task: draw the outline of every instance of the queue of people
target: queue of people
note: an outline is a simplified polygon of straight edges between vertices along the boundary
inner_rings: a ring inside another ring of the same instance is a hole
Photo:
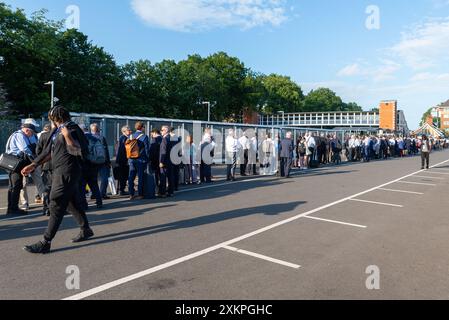
[[[56,107],[49,112],[50,124],[45,125],[41,134],[37,134],[38,124],[32,119],[27,119],[18,130],[11,135],[6,145],[6,153],[21,159],[22,163],[21,169],[9,173],[8,203],[7,215],[25,215],[28,211],[19,208],[20,192],[27,194],[24,182],[31,177],[37,188],[36,199],[42,199],[44,215],[50,216],[48,227],[42,240],[23,249],[32,253],[48,253],[53,239],[67,211],[72,213],[81,230],[72,242],[86,241],[93,236],[86,213],[88,206],[87,196],[96,201],[97,208],[103,208],[103,201],[109,199],[107,191],[110,181],[111,169],[118,184],[117,188],[119,196],[126,196],[132,201],[153,198],[173,197],[181,184],[213,183],[212,168],[217,144],[211,130],[206,128],[198,145],[190,134],[184,140],[169,126],[153,129],[148,137],[144,122],[137,121],[133,129],[128,126],[123,127],[115,148],[115,165],[113,166],[106,138],[101,135],[99,124],[94,123],[87,127],[73,122],[68,111],[62,107]],[[315,135],[308,133],[294,141],[292,132],[286,132],[285,137],[272,137],[270,133],[259,139],[245,131],[239,138],[234,129],[229,129],[225,139],[226,181],[236,181],[236,165],[240,164],[240,176],[257,175],[276,175],[286,178],[291,178],[291,168],[296,167],[305,170],[329,163],[338,164],[342,161],[342,154],[348,162],[364,161],[421,155],[422,169],[429,168],[431,151],[448,148],[448,140],[412,136],[406,137],[391,135],[349,135],[342,141],[335,135]]]
[[[423,153],[423,140],[428,139],[430,150],[441,150],[449,147],[449,139],[435,139],[426,135],[420,136],[375,135],[347,135],[342,142],[336,135],[326,135],[323,134],[312,137],[308,134],[303,137],[298,137],[296,145],[296,159],[295,166],[302,169],[310,169],[312,161],[317,163],[314,165],[339,164],[344,157],[348,162],[369,162],[373,160],[383,160],[391,158],[398,158],[414,156]]]

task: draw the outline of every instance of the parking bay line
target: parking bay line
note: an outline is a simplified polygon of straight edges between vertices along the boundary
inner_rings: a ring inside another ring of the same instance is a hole
[[[425,173],[432,174],[448,175],[449,175],[449,172],[442,172],[432,171],[428,170],[430,171],[425,171]]]
[[[427,179],[443,180],[445,180],[445,178],[437,177],[427,176],[415,175],[412,177]]]
[[[289,267],[296,269],[299,269],[301,266],[281,260],[273,258],[267,256],[252,252],[244,250],[229,246],[223,246],[223,248],[231,251],[239,253],[257,258],[271,262]]]
[[[403,205],[401,205],[386,203],[373,201],[358,199],[348,199],[351,201],[360,202],[364,203],[380,205],[387,206],[402,208],[403,208]]]
[[[403,190],[399,190],[383,188],[379,188],[378,190],[386,191],[391,192],[403,193],[419,195],[424,195],[424,193],[418,192],[409,191]]]
[[[338,224],[350,226],[361,228],[367,228],[367,226],[366,226],[355,224],[339,221],[326,219],[310,216],[306,216],[303,218],[306,218],[314,220],[326,222]]]
[[[436,186],[436,184],[424,183],[415,182],[405,181],[396,181],[397,183],[410,184],[418,185],[431,186]]]
[[[418,171],[386,183],[336,201],[286,219],[273,224],[238,237],[190,254],[142,271],[110,282],[93,288],[63,299],[64,300],[80,300],[119,286],[154,273],[193,259],[204,255],[222,248],[252,237],[284,225],[323,210],[345,202],[349,200],[371,192],[407,178],[421,171]],[[434,167],[449,162],[449,159],[433,166]]]

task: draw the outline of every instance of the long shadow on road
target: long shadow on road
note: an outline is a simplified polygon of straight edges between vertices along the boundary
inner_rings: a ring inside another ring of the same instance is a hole
[[[259,188],[266,188],[294,183],[298,179],[302,177],[319,176],[343,174],[348,174],[356,170],[349,170],[329,171],[329,168],[320,168],[312,171],[302,172],[293,179],[281,179],[274,177],[267,177],[267,180],[262,180],[255,178],[246,179],[245,183],[232,183],[218,186],[214,186],[216,183],[209,184],[210,188],[203,189],[196,191],[194,186],[185,188],[188,192],[179,193],[174,198],[147,200],[136,202],[131,202],[126,200],[110,203],[105,202],[105,210],[88,212],[88,216],[92,225],[104,225],[126,221],[129,218],[156,211],[156,210],[178,206],[182,202],[208,201],[230,195],[250,190],[254,190],[254,192],[263,192]],[[25,222],[9,225],[4,225],[0,226],[0,242],[7,240],[25,238],[43,234],[44,230],[47,225],[47,220],[42,220],[41,217],[35,217],[38,221],[29,220],[25,217],[16,221]],[[66,217],[60,230],[77,229],[76,225],[70,217]],[[142,209],[135,209],[134,206],[146,207]],[[149,205],[157,205],[154,207],[149,207]],[[35,209],[34,211],[38,212],[39,209]]]
[[[24,238],[42,235],[48,223],[48,220],[41,220],[27,223],[8,226],[0,226],[0,242],[8,240]],[[89,223],[93,226],[106,225],[117,223],[125,221],[129,218],[144,214],[146,214],[159,209],[169,208],[176,205],[170,204],[149,208],[147,208],[140,210],[119,211],[105,214],[88,215],[89,219]],[[78,227],[72,218],[67,215],[62,222],[67,224],[61,226],[59,231],[73,229],[77,229]]]
[[[273,204],[256,207],[252,207],[244,209],[239,209],[217,213],[210,215],[197,217],[168,223],[116,233],[106,235],[93,238],[90,242],[85,244],[57,249],[53,251],[54,253],[72,250],[120,241],[147,236],[154,234],[176,230],[199,227],[204,225],[211,224],[258,214],[269,215],[278,215],[295,210],[298,206],[306,204],[308,202],[299,201],[280,204]]]

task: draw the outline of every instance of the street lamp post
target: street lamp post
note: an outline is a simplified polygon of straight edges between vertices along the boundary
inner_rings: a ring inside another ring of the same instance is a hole
[[[285,124],[285,111],[278,111],[278,114],[282,114],[282,126],[286,125]]]
[[[208,106],[208,122],[210,122],[211,112],[210,108],[211,104],[210,102],[204,102],[204,104]]]
[[[199,102],[203,105],[207,105],[208,109],[208,122],[210,122],[211,114],[211,108],[215,106],[216,104],[216,102],[202,101],[201,103],[201,101]]]
[[[47,85],[51,85],[51,109],[53,109],[54,105],[54,81],[50,81],[44,84]]]

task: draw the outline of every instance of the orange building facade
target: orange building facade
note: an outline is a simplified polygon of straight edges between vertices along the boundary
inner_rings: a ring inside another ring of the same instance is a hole
[[[393,100],[389,101],[383,101],[380,103],[379,110],[380,119],[379,128],[383,130],[386,130],[397,131],[398,125],[397,117],[398,113],[398,107],[397,101]]]

